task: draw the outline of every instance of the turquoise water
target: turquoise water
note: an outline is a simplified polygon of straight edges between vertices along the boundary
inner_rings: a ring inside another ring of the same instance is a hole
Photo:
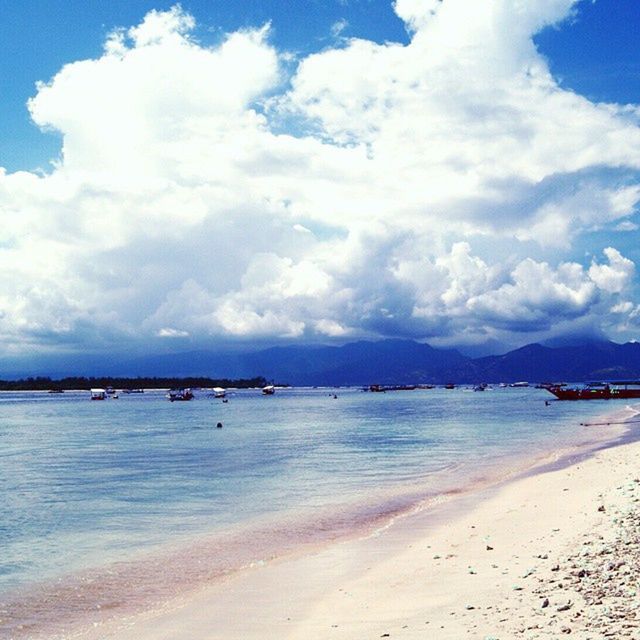
[[[308,544],[334,538],[373,525],[437,496],[495,479],[551,451],[606,439],[604,428],[579,425],[590,418],[625,406],[604,401],[557,403],[546,391],[531,389],[494,389],[483,393],[439,389],[375,394],[353,389],[287,389],[265,398],[256,390],[232,392],[226,404],[200,391],[192,402],[169,403],[161,392],[123,395],[117,400],[90,402],[87,393],[0,393],[0,601],[0,618],[19,626],[21,616],[37,625],[59,615],[76,615],[85,607],[93,607],[92,598],[108,601],[114,595],[89,589],[78,606],[65,602],[65,586],[92,583],[106,571],[113,578],[113,590],[127,589],[132,603],[137,589],[149,593],[163,570],[170,590],[153,595],[160,598],[244,565]],[[198,566],[188,563],[197,548]]]

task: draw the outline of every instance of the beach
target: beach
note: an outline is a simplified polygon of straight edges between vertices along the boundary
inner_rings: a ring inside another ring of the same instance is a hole
[[[500,485],[456,497],[437,506],[407,514],[368,535],[329,544],[295,555],[252,566],[212,585],[181,596],[152,611],[79,630],[68,638],[157,640],[189,637],[196,640],[285,638],[289,639],[422,638],[552,638],[568,635],[576,638],[639,637],[636,590],[640,576],[637,532],[640,525],[640,443],[632,442],[586,454],[554,460]]]
[[[0,576],[6,586],[0,597],[0,637],[4,640],[103,640],[318,638],[473,638],[554,637],[563,632],[586,638],[621,637],[634,630],[635,546],[635,502],[639,493],[637,412],[623,403],[547,403],[541,390],[515,389],[481,394],[440,390],[383,395],[341,391],[338,402],[321,390],[292,390],[266,402],[252,394],[239,394],[223,406],[203,397],[181,408],[151,394],[97,406],[81,396],[53,399],[45,393],[7,397],[4,406],[11,428],[4,431],[4,460],[17,471],[5,474],[3,499],[8,515]],[[207,426],[213,413],[224,411],[224,429]],[[40,423],[39,440],[25,438]]]

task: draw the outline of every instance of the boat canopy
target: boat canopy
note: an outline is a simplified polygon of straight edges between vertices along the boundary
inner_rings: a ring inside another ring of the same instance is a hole
[[[594,381],[586,383],[587,385],[592,386],[603,386],[607,385],[614,386],[640,386],[640,380],[609,380],[605,381],[602,380],[598,381]]]

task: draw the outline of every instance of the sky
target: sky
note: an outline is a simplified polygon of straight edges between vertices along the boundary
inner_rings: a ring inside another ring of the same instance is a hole
[[[370,0],[194,2],[7,0],[0,5],[0,359],[75,354],[136,354],[288,343],[341,343],[358,339],[409,338],[473,353],[497,352],[535,341],[590,335],[622,342],[637,339],[640,320],[638,205],[640,198],[640,51],[637,45],[640,5],[636,0]]]

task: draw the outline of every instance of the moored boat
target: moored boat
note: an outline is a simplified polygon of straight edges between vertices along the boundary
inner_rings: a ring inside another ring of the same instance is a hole
[[[215,387],[211,390],[213,391],[213,396],[216,398],[224,398],[226,395],[226,389],[225,389],[221,387]]]
[[[91,400],[105,400],[107,396],[107,393],[105,389],[99,388],[93,388],[90,390],[91,394]]]
[[[172,402],[177,401],[188,401],[194,398],[194,394],[190,388],[186,388],[182,389],[173,389],[168,392],[166,397]]]
[[[275,394],[275,389],[274,385],[266,385],[266,386],[262,388],[262,394],[265,395],[271,395]]]
[[[569,387],[564,384],[545,385],[545,389],[561,400],[624,399],[636,399],[640,398],[640,381],[624,381],[608,382],[588,383],[581,387]]]
[[[368,389],[371,392],[401,391],[414,390],[419,387],[416,385],[391,385],[371,384]]]

